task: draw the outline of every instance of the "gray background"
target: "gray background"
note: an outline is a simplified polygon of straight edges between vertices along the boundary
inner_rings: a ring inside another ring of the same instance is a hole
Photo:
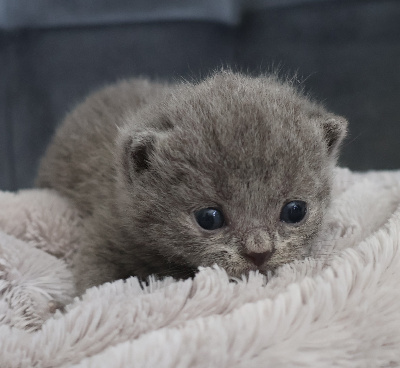
[[[159,0],[113,0],[0,0],[0,190],[13,190],[32,186],[39,159],[57,125],[68,111],[88,93],[97,88],[121,78],[139,75],[172,80],[182,77],[199,77],[224,64],[253,73],[264,72],[273,66],[281,68],[283,74],[296,72],[303,77],[305,89],[335,112],[346,116],[350,122],[350,135],[344,146],[341,164],[356,170],[400,168],[400,116],[399,105],[400,83],[400,1],[361,1],[229,0]]]

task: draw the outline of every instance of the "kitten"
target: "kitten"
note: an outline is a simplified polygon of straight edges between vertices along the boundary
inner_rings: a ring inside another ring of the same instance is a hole
[[[264,273],[288,262],[307,256],[312,242],[318,233],[329,205],[332,173],[335,165],[339,146],[346,133],[347,122],[302,95],[288,82],[282,82],[274,75],[255,78],[223,70],[198,83],[183,83],[179,85],[164,85],[142,80],[125,81],[94,94],[69,115],[58,130],[41,163],[37,182],[39,186],[53,188],[73,201],[83,215],[87,238],[77,255],[77,281],[80,292],[90,286],[133,275],[144,278],[151,274],[162,276],[191,277],[199,266],[211,266],[216,263],[236,278],[256,268]]]

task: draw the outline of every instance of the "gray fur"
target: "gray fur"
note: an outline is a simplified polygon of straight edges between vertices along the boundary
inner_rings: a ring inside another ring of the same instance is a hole
[[[324,215],[328,210],[332,173],[340,143],[345,135],[347,123],[343,118],[335,116],[299,93],[289,82],[282,83],[274,76],[249,77],[224,70],[197,84],[187,83],[171,86],[152,83],[145,80],[133,80],[106,88],[90,97],[68,116],[57,132],[42,161],[37,182],[40,187],[51,187],[73,200],[83,214],[88,239],[77,255],[78,284],[81,290],[103,282],[134,275],[144,278],[153,273],[161,276],[190,277],[198,266],[210,266],[216,263],[225,268],[230,275],[237,277],[257,267],[245,255],[249,253],[271,252],[271,256],[258,268],[264,272],[307,255],[312,241],[319,232]],[[219,230],[207,231],[200,228],[194,218],[193,211],[207,207],[217,207],[223,210],[228,224]],[[308,202],[307,219],[298,225],[285,224],[279,219],[282,206],[294,198]]]

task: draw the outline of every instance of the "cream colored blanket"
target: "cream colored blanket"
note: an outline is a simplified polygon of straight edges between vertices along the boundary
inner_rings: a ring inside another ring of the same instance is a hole
[[[313,258],[286,265],[272,278],[253,273],[248,279],[230,281],[225,272],[217,267],[202,269],[193,280],[177,281],[170,279],[159,281],[153,280],[144,288],[135,277],[90,289],[81,299],[73,299],[74,291],[71,270],[71,256],[79,246],[81,229],[77,213],[66,201],[52,192],[44,190],[28,190],[15,193],[0,192],[0,367],[287,367],[400,367],[400,180],[400,172],[354,174],[345,169],[337,169],[333,205],[323,234],[314,248]]]

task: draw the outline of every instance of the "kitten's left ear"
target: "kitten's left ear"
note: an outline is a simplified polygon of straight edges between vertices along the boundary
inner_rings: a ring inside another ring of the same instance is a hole
[[[347,133],[347,128],[348,124],[347,120],[341,117],[337,116],[338,117],[330,118],[322,123],[323,132],[328,149],[328,153],[331,155],[336,155],[339,147],[345,137]]]

